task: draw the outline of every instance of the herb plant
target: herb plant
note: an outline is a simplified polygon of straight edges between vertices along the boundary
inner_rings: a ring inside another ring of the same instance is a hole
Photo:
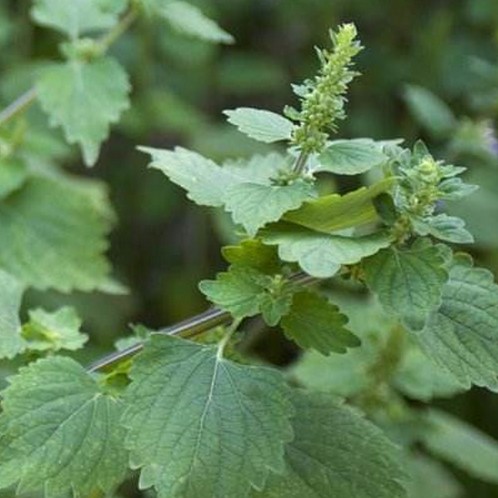
[[[446,204],[459,201],[477,189],[461,180],[465,168],[440,161],[420,141],[408,149],[401,140],[333,139],[342,119],[346,119],[347,89],[357,75],[353,60],[361,50],[354,24],[345,24],[330,33],[331,47],[317,50],[320,66],[314,77],[292,88],[299,104],[285,108],[283,114],[245,107],[225,111],[228,121],[249,137],[265,143],[284,142],[286,149],[220,165],[193,151],[178,146],[174,150],[140,147],[151,159],[151,167],[160,170],[198,205],[223,209],[230,216],[238,242],[221,249],[228,269],[198,286],[215,308],[163,331],[137,326],[115,352],[86,367],[62,352],[81,349],[87,340],[76,312],[68,306],[52,312],[40,308],[29,311],[25,321],[18,317],[25,288],[119,292],[104,255],[113,216],[103,184],[69,175],[54,165],[57,157],[43,157],[37,125],[18,118],[36,100],[52,125],[61,127],[68,142],[79,144],[86,165],[93,165],[111,125],[129,104],[130,81],[119,63],[106,54],[113,41],[140,16],[161,17],[182,32],[214,42],[232,42],[232,37],[187,2],[81,0],[74,2],[36,0],[31,14],[36,22],[60,31],[66,37],[60,48],[65,60],[43,67],[34,87],[1,114],[0,180],[0,356],[22,364],[3,392],[0,420],[0,487],[48,497],[118,496],[120,483],[138,474],[139,489],[153,488],[160,498],[293,497],[387,498],[428,496],[425,486],[437,486],[438,498],[456,496],[454,479],[434,458],[441,458],[483,480],[498,482],[498,443],[445,412],[419,404],[461,392],[475,385],[498,391],[498,289],[489,270],[476,267],[469,255],[459,249],[474,241],[461,219],[445,213]],[[249,318],[258,316],[304,350],[298,361],[284,370],[245,353],[244,342],[250,339]],[[336,194],[330,186],[335,174],[350,178],[363,173],[369,180],[369,185]],[[89,38],[81,35],[108,30],[105,35]],[[351,290],[361,289],[360,299]]]

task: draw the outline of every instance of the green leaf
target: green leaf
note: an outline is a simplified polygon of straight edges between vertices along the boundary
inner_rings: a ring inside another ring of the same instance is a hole
[[[265,320],[269,325],[274,326],[289,309],[292,301],[292,289],[285,285],[285,281],[280,277],[273,278],[254,269],[246,267],[232,266],[228,272],[218,274],[216,280],[212,281],[205,280],[200,282],[199,287],[209,300],[227,311],[236,318],[241,318],[253,316],[262,312]]]
[[[409,498],[462,498],[463,494],[463,489],[456,479],[445,467],[435,460],[421,455],[416,454],[410,456],[408,460],[408,469],[412,479],[408,484]]]
[[[23,325],[22,331],[22,335],[26,342],[27,348],[31,350],[47,351],[57,351],[61,349],[74,350],[80,349],[88,339],[88,335],[80,333],[81,321],[73,307],[69,307],[64,307],[54,312],[48,312],[42,309],[29,310],[29,321]]]
[[[165,336],[153,336],[135,362],[131,372],[132,382],[127,392],[128,408],[124,415],[124,424],[128,428],[127,445],[131,451],[131,463],[133,468],[141,468],[140,488],[155,486],[159,498],[246,497],[252,487],[259,489],[264,485],[270,470],[281,472],[284,466],[284,444],[293,438],[290,419],[293,412],[288,390],[281,374],[270,368],[239,365],[223,358],[215,348]]]
[[[284,117],[271,111],[243,107],[232,110],[225,110],[224,114],[228,116],[228,121],[239,129],[239,131],[256,140],[267,143],[271,143],[284,140],[290,140],[294,127],[293,123]]]
[[[355,139],[351,140],[338,140],[334,141],[322,152],[318,158],[318,166],[312,169],[315,172],[326,171],[343,175],[354,175],[366,172],[372,168],[380,165],[388,160],[387,156],[383,154],[381,149],[375,142],[362,139]]]
[[[340,312],[339,308],[323,297],[311,292],[299,292],[294,295],[290,312],[283,317],[281,324],[286,336],[294,341],[303,349],[313,348],[326,356],[332,352],[343,353],[350,347],[360,346],[360,340],[346,328],[348,318]]]
[[[87,63],[74,60],[49,66],[42,72],[37,84],[37,94],[42,108],[49,115],[51,126],[61,126],[69,143],[78,143],[82,149],[84,160],[87,166],[93,165],[97,160],[101,143],[106,139],[109,133],[110,124],[116,122],[121,114],[129,105],[128,95],[130,91],[130,86],[127,75],[121,66],[112,58],[104,57]]]
[[[104,255],[107,245],[105,237],[112,223],[112,216],[105,193],[98,182],[69,181],[63,177],[52,178],[31,177],[22,189],[12,194],[0,204],[0,267],[6,270],[25,284],[41,289],[52,288],[63,291],[74,289],[91,290],[101,286],[107,279],[109,266]]]
[[[20,334],[21,326],[19,315],[24,287],[19,281],[4,271],[0,269],[0,358],[12,358],[24,349],[24,342]]]
[[[428,402],[435,398],[448,398],[464,391],[461,384],[453,376],[430,360],[415,343],[404,346],[404,354],[396,371],[392,383],[397,389],[407,396],[412,399]]]
[[[285,215],[284,219],[311,229],[328,233],[378,221],[379,218],[373,202],[378,195],[389,190],[395,181],[391,178],[387,178],[369,187],[363,187],[345,195],[333,194],[322,196],[317,199],[305,202],[300,208]]]
[[[494,283],[492,274],[488,270],[472,267],[471,261],[461,258],[456,260],[450,271],[450,278],[443,288],[442,305],[429,315],[425,328],[422,331],[412,334],[426,354],[442,368],[450,373],[464,386],[469,388],[472,383],[498,392],[498,286]]]
[[[415,229],[418,234],[423,236],[430,235],[444,241],[455,243],[469,244],[474,242],[473,236],[464,228],[465,222],[460,218],[448,215],[443,213],[427,219],[416,219],[412,220]]]
[[[391,247],[383,250],[363,261],[362,265],[365,272],[366,282],[370,289],[377,294],[387,312],[399,316],[408,327],[417,330],[423,328],[429,312],[440,305],[441,300],[442,288],[449,275],[444,267],[445,260],[438,247],[425,244],[419,244],[409,249],[401,250],[395,247]]]
[[[339,269],[341,265],[358,263],[362,258],[369,256],[390,245],[391,241],[390,235],[386,232],[378,232],[368,235],[356,237],[320,233],[297,226],[281,223],[263,230],[262,237],[263,242],[270,245],[278,245],[279,256],[283,260],[289,262],[297,262],[302,269],[310,275],[319,278],[327,278],[333,276]]]
[[[409,109],[417,121],[427,130],[437,137],[446,137],[456,127],[456,118],[448,105],[430,91],[422,87],[414,85],[406,85],[404,96],[409,108]]]
[[[64,33],[74,40],[81,35],[88,32],[110,28],[117,22],[118,16],[125,5],[124,1],[110,0],[35,0],[31,13],[34,20],[41,25],[53,28]]]
[[[210,42],[230,44],[234,42],[234,38],[228,33],[221,28],[211,19],[204,15],[202,11],[195,6],[183,1],[173,1],[166,4],[161,10],[162,17],[176,30],[181,33],[195,37]]]
[[[402,484],[406,477],[400,465],[400,452],[382,433],[378,428],[363,418],[354,410],[338,403],[334,398],[321,394],[296,391],[293,396],[297,414],[293,419],[295,438],[286,448],[286,472],[280,476],[272,474],[263,492],[254,492],[251,496],[261,498],[319,498],[323,497],[358,498],[402,498],[407,496]]]
[[[28,176],[28,170],[24,162],[14,159],[4,159],[0,158],[0,201],[23,186]]]
[[[297,181],[287,186],[261,185],[253,183],[242,183],[232,186],[225,194],[225,209],[232,214],[232,218],[235,223],[242,224],[250,236],[254,236],[260,228],[270,222],[278,221],[286,211],[298,208],[305,200],[313,197],[314,190],[312,184],[304,181]]]
[[[242,266],[251,268],[265,274],[274,274],[280,272],[280,263],[276,248],[265,245],[259,240],[255,239],[247,239],[235,246],[226,246],[222,248],[222,254],[224,258],[228,263],[242,267]]]
[[[21,369],[19,374],[10,378],[10,385],[3,393],[3,404],[4,434],[1,440],[2,445],[7,444],[15,461],[19,462],[17,477],[20,481],[18,489],[20,493],[44,489],[46,497],[60,496],[73,490],[79,496],[87,496],[97,488],[107,492],[114,488],[124,477],[127,466],[127,454],[123,447],[124,431],[118,424],[123,407],[120,401],[103,393],[91,375],[72,359],[60,357],[54,357],[35,362]],[[3,446],[2,454],[7,450]]]
[[[176,147],[173,151],[143,147],[138,149],[151,155],[152,159],[151,167],[161,170],[174,183],[180,186],[187,191],[187,197],[198,204],[216,207],[224,205],[226,193],[230,187],[242,183],[252,182],[264,185],[270,185],[270,178],[278,174],[278,169],[285,164],[284,160],[280,155],[273,153],[266,156],[255,156],[248,162],[241,162],[231,163],[223,167],[218,166],[215,162],[187,149]]]
[[[498,484],[498,442],[484,433],[462,421],[448,414],[438,410],[432,409],[427,413],[428,430],[423,433],[423,443],[432,454],[451,463],[472,476],[494,484]]]

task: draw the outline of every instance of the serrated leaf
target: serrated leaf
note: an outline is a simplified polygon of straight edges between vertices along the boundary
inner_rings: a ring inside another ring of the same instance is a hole
[[[130,87],[127,74],[115,60],[109,57],[103,57],[87,63],[74,60],[63,63],[54,64],[43,70],[36,86],[39,100],[42,108],[48,114],[51,126],[61,126],[69,143],[78,143],[82,149],[85,165],[92,166],[97,160],[101,143],[107,138],[111,124],[117,121],[122,112],[128,108]]]
[[[341,353],[347,352],[347,348],[359,346],[361,341],[345,327],[348,321],[347,317],[340,312],[339,308],[323,297],[311,292],[300,292],[295,294],[288,314],[283,317],[281,324],[283,330],[288,338],[294,341],[303,349],[314,349],[326,356],[332,352]]]
[[[25,284],[41,289],[52,288],[63,291],[74,289],[89,290],[97,288],[105,282],[109,271],[109,266],[104,255],[107,245],[105,236],[109,230],[112,223],[112,217],[106,196],[98,183],[93,183],[70,181],[63,178],[31,177],[23,188],[11,195],[0,204],[0,266],[16,277]]]
[[[81,321],[73,307],[63,307],[58,310],[53,312],[48,312],[40,308],[29,311],[29,321],[23,325],[22,332],[22,336],[26,342],[27,348],[31,350],[48,351],[57,351],[61,349],[76,350],[82,347],[88,339],[88,335],[80,333]]]
[[[315,172],[326,171],[343,175],[355,175],[366,172],[376,166],[380,165],[388,160],[387,156],[383,154],[381,148],[374,142],[366,141],[363,139],[354,139],[352,140],[337,140],[333,142],[322,152],[318,158],[318,165],[312,170]]]
[[[287,223],[279,223],[264,230],[261,235],[263,242],[270,245],[277,245],[280,258],[284,261],[291,262],[297,262],[302,269],[310,275],[319,278],[327,278],[333,276],[339,269],[341,265],[358,263],[362,258],[372,255],[381,249],[390,246],[391,238],[387,232],[378,232],[368,235],[356,237],[321,233]]]
[[[306,202],[298,209],[285,214],[284,219],[293,223],[318,231],[328,233],[374,222],[379,219],[373,201],[378,195],[389,190],[395,181],[391,178],[387,178],[369,187],[363,187],[345,195],[331,194]]]
[[[4,271],[0,269],[0,358],[12,358],[24,349],[24,342],[21,336],[21,325],[19,315],[24,287],[19,281]]]
[[[23,186],[28,176],[28,170],[24,162],[14,159],[0,159],[0,201]]]
[[[365,272],[366,282],[370,289],[377,294],[387,312],[399,316],[408,327],[418,330],[423,328],[429,312],[440,304],[443,286],[448,278],[448,273],[444,267],[445,263],[444,257],[436,246],[423,244],[403,250],[393,247],[387,248],[364,260],[362,264]]]
[[[119,425],[119,418],[123,408],[120,401],[102,393],[96,381],[74,360],[61,357],[53,357],[35,362],[21,369],[19,374],[10,379],[10,385],[3,393],[3,417],[5,421],[2,443],[7,442],[20,466],[18,470],[19,492],[44,490],[46,498],[63,495],[73,490],[79,496],[86,496],[98,488],[108,492],[123,479],[127,466],[127,454],[123,447],[124,431]]]
[[[262,273],[269,274],[274,274],[279,272],[280,268],[280,263],[276,248],[265,245],[259,240],[255,239],[246,239],[238,245],[230,246],[226,246],[222,248],[222,255],[227,262],[234,265],[248,267],[256,270]]]
[[[427,413],[428,430],[423,433],[423,443],[432,454],[451,463],[472,476],[494,484],[498,483],[498,441],[461,420],[441,411],[433,409]]]
[[[237,127],[239,131],[256,140],[267,143],[271,143],[284,140],[290,140],[294,126],[291,121],[280,115],[270,111],[251,108],[243,107],[232,110],[225,110],[224,114],[228,116],[228,122]]]
[[[216,280],[212,281],[207,280],[200,282],[199,287],[209,300],[230,313],[236,318],[249,317],[261,313],[269,325],[274,326],[289,309],[292,301],[292,289],[285,286],[284,280],[279,288],[275,287],[273,278],[249,267],[232,266],[228,272],[218,274]]]
[[[169,22],[171,26],[179,32],[188,35],[210,42],[230,44],[234,42],[234,38],[228,33],[218,26],[218,24],[208,17],[197,7],[189,3],[181,1],[170,1],[160,11],[163,18]]]
[[[460,244],[473,243],[474,241],[472,234],[465,229],[465,222],[461,219],[444,213],[427,219],[413,219],[412,221],[415,229],[418,234],[423,236],[430,235],[441,240]]]
[[[494,283],[492,274],[487,270],[473,267],[468,260],[459,259],[451,267],[449,280],[443,288],[442,305],[430,314],[423,330],[412,335],[426,354],[442,368],[452,374],[463,386],[469,388],[472,383],[498,392],[498,286]]]
[[[262,492],[253,491],[252,498],[323,498],[327,497],[354,498],[402,498],[407,496],[402,484],[406,477],[399,463],[401,455],[397,447],[386,438],[378,428],[363,418],[354,410],[338,403],[334,398],[321,394],[296,391],[293,396],[297,414],[293,419],[295,438],[286,448],[287,471],[281,476],[271,475],[267,485]]]
[[[128,406],[123,422],[128,429],[127,445],[131,452],[132,467],[141,468],[140,487],[145,488],[155,486],[159,498],[197,498],[204,496],[216,498],[248,496],[251,487],[262,488],[270,470],[283,471],[284,444],[293,437],[289,418],[293,412],[288,390],[282,376],[275,370],[263,367],[243,366],[222,358],[215,347],[201,345],[171,337],[153,336],[135,362],[131,372],[132,382],[128,389]]]
[[[420,124],[430,132],[431,132],[437,137],[443,137],[448,135],[456,125],[456,118],[448,105],[430,91],[422,87],[414,85],[407,85],[405,91],[404,96],[409,108],[413,115]]]
[[[298,208],[305,200],[313,197],[314,189],[310,183],[302,181],[298,181],[286,186],[268,185],[260,185],[253,183],[242,183],[235,185],[228,189],[224,196],[226,210],[231,213],[234,222],[243,226],[250,236],[254,236],[260,228],[270,222],[278,221],[286,211]]]
[[[31,13],[34,20],[41,25],[50,27],[67,34],[70,38],[75,39],[82,34],[92,31],[106,29],[111,27],[117,22],[118,16],[125,5],[123,1],[110,0],[35,0]]]
[[[228,188],[241,183],[253,182],[263,185],[270,185],[270,177],[276,175],[279,167],[285,164],[283,157],[273,153],[266,156],[255,156],[248,162],[231,163],[223,167],[197,153],[177,146],[173,151],[143,147],[138,149],[151,155],[152,159],[150,167],[158,169],[164,173],[172,182],[180,186],[187,191],[187,197],[197,204],[216,207],[224,205],[224,198]]]

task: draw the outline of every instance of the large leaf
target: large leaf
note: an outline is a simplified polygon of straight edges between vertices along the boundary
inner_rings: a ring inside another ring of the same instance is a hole
[[[366,172],[372,168],[386,162],[388,158],[382,151],[380,147],[374,142],[363,139],[354,139],[352,140],[338,140],[331,143],[320,155],[318,159],[318,165],[312,170],[316,172],[325,171],[343,175],[354,175]]]
[[[364,187],[342,196],[338,194],[330,194],[304,203],[300,208],[285,215],[284,219],[311,229],[328,233],[373,222],[379,220],[373,201],[379,195],[389,190],[393,183],[394,179],[388,178],[368,187]]]
[[[121,114],[129,105],[128,94],[130,90],[127,74],[113,58],[105,57],[87,63],[74,60],[49,66],[42,73],[37,83],[37,92],[42,108],[49,115],[51,126],[62,126],[66,137],[70,143],[78,143],[82,149],[84,160],[87,165],[92,165],[96,162],[101,144],[108,136],[111,123],[116,122]]]
[[[70,181],[62,178],[31,177],[23,189],[12,194],[0,204],[0,266],[26,284],[40,289],[53,288],[63,291],[74,289],[91,290],[101,286],[107,278],[109,266],[104,255],[107,245],[105,236],[112,222],[107,199],[99,184]]]
[[[309,182],[297,181],[287,186],[268,185],[261,185],[253,183],[241,183],[230,188],[225,194],[225,209],[231,213],[233,222],[242,224],[250,236],[254,236],[260,228],[270,222],[278,221],[285,212],[297,208],[307,199],[313,197],[314,188]]]
[[[198,498],[205,495],[213,498],[238,497],[243,498],[249,494],[251,486],[259,489],[264,486],[269,470],[283,471],[284,444],[293,437],[289,418],[293,412],[288,390],[282,377],[278,372],[269,368],[239,365],[223,358],[216,348],[201,345],[171,337],[154,336],[135,362],[131,372],[132,382],[128,389],[128,408],[124,416],[124,423],[128,428],[127,445],[131,451],[131,466],[141,469],[140,485],[143,489],[154,485],[160,498]]]
[[[441,303],[442,288],[449,276],[444,266],[446,260],[438,247],[425,244],[420,244],[409,249],[403,250],[393,247],[382,250],[364,261],[363,266],[367,283],[371,290],[377,294],[386,311],[401,317],[405,324],[414,329],[422,329],[429,312],[436,308]]]
[[[181,1],[168,1],[164,7],[160,9],[161,16],[168,21],[174,29],[182,33],[207,41],[219,43],[233,43],[234,39],[231,35],[222,29],[211,19],[204,15],[202,11],[195,6],[187,2]]]
[[[364,419],[354,410],[338,403],[334,398],[321,394],[300,392],[296,391],[293,397],[297,413],[293,421],[296,437],[286,448],[286,471],[282,476],[272,475],[263,492],[253,492],[253,497],[270,498],[401,498],[407,496],[402,484],[406,477],[400,466],[400,452],[382,433],[378,428]]]
[[[123,479],[127,466],[127,454],[123,447],[124,431],[118,424],[123,407],[120,401],[101,392],[98,384],[81,366],[70,358],[54,357],[39,361],[21,369],[19,374],[11,378],[11,385],[3,392],[2,437],[0,441],[0,451],[4,457],[8,454],[17,464],[17,470],[9,469],[10,477],[16,473],[20,492],[44,490],[47,498],[64,495],[74,489],[77,496],[87,496],[98,488],[108,492]],[[3,460],[2,465],[9,465],[8,461]]]
[[[438,410],[431,410],[426,417],[430,428],[423,435],[423,442],[427,449],[438,457],[448,461],[474,477],[491,483],[498,484],[498,441],[466,423],[448,414]]]
[[[243,107],[232,110],[225,110],[224,112],[228,117],[228,121],[237,127],[241,132],[254,139],[262,142],[269,143],[290,139],[294,127],[293,123],[281,115],[265,110],[256,109]]]
[[[287,223],[281,223],[264,230],[262,234],[262,239],[266,244],[278,246],[279,255],[282,260],[289,262],[297,262],[304,271],[313,276],[320,278],[327,278],[333,276],[339,269],[341,265],[358,263],[362,258],[369,256],[390,245],[391,239],[387,232],[378,232],[368,235],[357,237],[319,233],[308,229]]]
[[[327,356],[330,352],[345,353],[348,347],[360,346],[360,340],[345,327],[348,321],[347,317],[340,312],[338,307],[331,303],[325,298],[310,292],[299,292],[294,295],[290,311],[282,320],[281,325],[286,335],[304,349],[312,348]]]
[[[24,289],[21,283],[16,279],[4,271],[0,269],[0,358],[11,358],[23,350],[24,346],[24,342],[20,334],[21,326],[19,315],[21,305],[21,301]]]
[[[31,13],[35,21],[40,24],[46,26],[56,29],[68,35],[74,39],[87,32],[109,28],[116,23],[118,15],[126,5],[125,1],[121,0],[35,0]]]
[[[141,147],[140,150],[151,155],[152,161],[150,166],[160,170],[173,182],[187,191],[187,197],[199,205],[216,206],[222,206],[225,202],[225,196],[230,187],[243,183],[251,182],[263,185],[270,185],[270,177],[277,175],[279,168],[286,164],[280,155],[272,153],[265,156],[256,156],[248,162],[238,162],[222,167],[197,153],[177,146],[173,151],[153,148]]]
[[[459,258],[451,267],[449,280],[443,288],[442,305],[431,313],[423,330],[413,335],[426,354],[444,369],[449,372],[464,386],[469,387],[474,384],[498,391],[498,286],[494,283],[492,274],[487,270],[473,267],[469,259]]]

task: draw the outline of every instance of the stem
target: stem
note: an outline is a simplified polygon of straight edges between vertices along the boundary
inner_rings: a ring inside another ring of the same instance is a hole
[[[4,125],[8,121],[12,118],[20,114],[26,110],[35,100],[37,95],[35,87],[33,87],[27,91],[10,104],[2,111],[0,113],[0,126]]]
[[[232,320],[231,315],[227,312],[216,308],[212,308],[200,314],[185,320],[175,325],[161,329],[153,334],[162,335],[180,336],[185,338],[189,338],[197,336],[217,326],[229,324]],[[95,372],[113,365],[131,357],[140,352],[144,346],[144,342],[140,342],[123,350],[111,353],[96,361],[87,368],[87,372]],[[305,285],[310,285],[319,281],[317,279],[301,272],[289,276],[289,280],[296,284]]]
[[[303,151],[301,151],[299,155],[293,168],[293,171],[298,174],[304,173],[303,172],[305,168],[309,155],[309,154]]]
[[[37,95],[36,88],[32,87],[13,102],[7,106],[4,110],[0,112],[0,126],[4,125],[8,121],[25,111],[36,99]],[[105,35],[100,39],[99,44],[103,55],[115,41],[128,29],[138,16],[137,11],[132,9],[120,19],[120,21]]]
[[[237,329],[242,321],[242,319],[234,320],[227,330],[226,329],[225,334],[221,340],[218,345],[217,356],[219,362],[223,357],[224,350],[228,343],[230,339]]]

